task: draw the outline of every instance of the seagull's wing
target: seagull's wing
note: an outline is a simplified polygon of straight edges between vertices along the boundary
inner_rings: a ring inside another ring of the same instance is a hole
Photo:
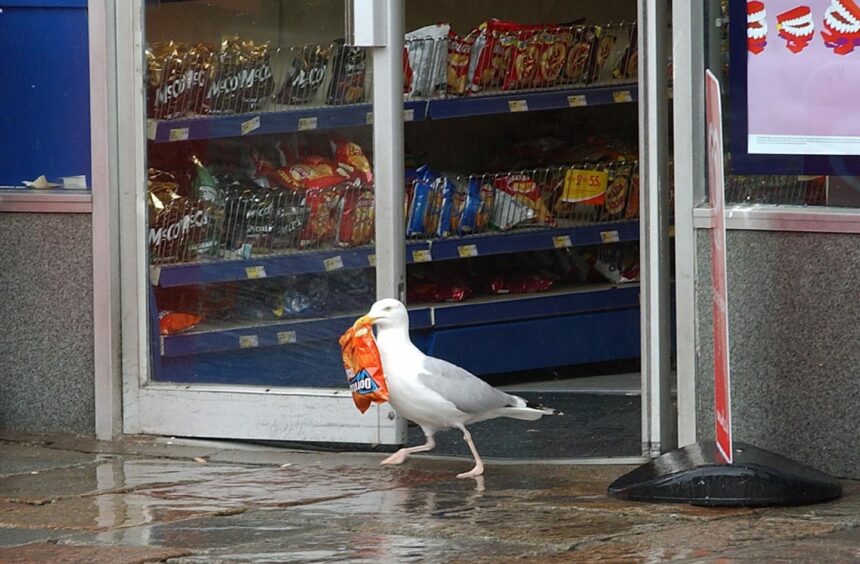
[[[467,371],[445,360],[427,356],[423,360],[422,371],[418,373],[418,378],[421,383],[455,405],[460,411],[471,414],[482,414],[499,408],[519,406],[518,399],[508,394],[496,389]]]

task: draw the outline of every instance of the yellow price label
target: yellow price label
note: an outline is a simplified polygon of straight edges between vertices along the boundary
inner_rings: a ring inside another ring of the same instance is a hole
[[[616,243],[620,241],[620,236],[618,230],[613,230],[611,231],[604,231],[600,233],[602,243]]]
[[[261,119],[259,115],[255,117],[243,122],[240,127],[241,135],[246,135],[260,128],[261,126]]]
[[[377,258],[375,254],[372,254],[368,255],[368,262],[371,267],[376,267],[377,263]]]
[[[252,266],[245,268],[246,274],[248,279],[255,279],[266,278],[267,274],[264,266]]]
[[[478,250],[476,245],[462,245],[458,247],[458,254],[460,258],[466,258],[478,256]]]
[[[608,184],[608,174],[604,171],[581,169],[568,169],[565,175],[564,185],[561,200],[565,202],[590,204],[597,205],[604,203],[605,194]]]
[[[169,131],[169,141],[173,142],[178,141],[184,141],[189,139],[190,132],[189,128],[174,128]]]
[[[249,348],[255,348],[259,346],[259,339],[257,335],[245,335],[239,337],[239,342],[240,348],[244,349]]]
[[[578,107],[587,106],[587,99],[585,95],[571,95],[567,97],[568,105],[570,107]]]
[[[297,342],[297,335],[295,331],[284,331],[277,333],[277,339],[278,343],[282,345],[289,344],[293,344]]]
[[[344,265],[343,260],[341,256],[336,256],[324,260],[324,267],[326,271],[331,271],[341,269],[345,266]]]
[[[419,250],[413,250],[412,253],[413,262],[417,263],[428,262],[432,262],[432,255],[430,249],[421,249]]]
[[[405,109],[404,112],[404,121],[409,122],[414,121],[415,111],[415,110],[411,108],[409,109]]]
[[[619,91],[613,91],[613,98],[615,103],[623,103],[632,102],[632,93],[628,90],[623,90]]]
[[[565,235],[563,236],[559,236],[553,237],[554,248],[567,248],[572,247],[572,243],[571,239],[569,235]]]
[[[512,112],[526,112],[529,110],[527,100],[510,100],[508,102],[509,110]]]
[[[318,121],[318,117],[308,117],[304,118],[300,118],[298,121],[298,131],[303,131],[317,129]]]

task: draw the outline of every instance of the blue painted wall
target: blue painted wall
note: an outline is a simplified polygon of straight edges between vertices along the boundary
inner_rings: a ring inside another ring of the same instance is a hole
[[[90,184],[89,83],[86,0],[0,0],[0,186],[20,186],[23,180],[31,180],[43,174],[53,181],[62,176],[86,175]]]

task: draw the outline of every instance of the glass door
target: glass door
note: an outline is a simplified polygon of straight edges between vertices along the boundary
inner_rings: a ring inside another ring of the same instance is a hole
[[[340,0],[136,1],[116,5],[117,73],[121,195],[125,432],[184,436],[345,443],[398,444],[406,431],[387,405],[359,414],[344,377],[338,338],[375,301],[377,293],[375,219],[378,186],[391,191],[392,179],[374,174],[373,50],[346,44],[344,3]],[[388,280],[396,274],[389,251],[384,270]],[[393,286],[379,279],[380,288]]]

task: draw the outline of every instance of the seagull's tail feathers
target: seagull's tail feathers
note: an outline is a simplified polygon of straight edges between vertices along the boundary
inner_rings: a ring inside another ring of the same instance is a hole
[[[509,406],[496,410],[499,416],[531,421],[539,419],[545,415],[561,415],[561,413],[552,408],[546,407],[536,403],[528,401],[523,398],[516,396],[511,396],[515,401],[515,405]]]

